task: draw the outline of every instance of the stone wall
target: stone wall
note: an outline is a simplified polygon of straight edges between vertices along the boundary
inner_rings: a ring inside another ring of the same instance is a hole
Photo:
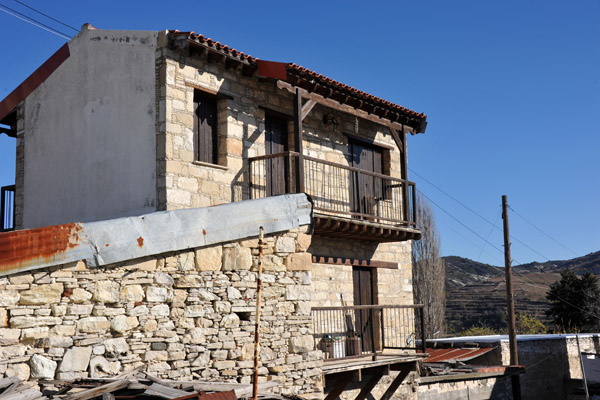
[[[385,243],[377,244],[364,241],[315,236],[309,249],[310,254],[319,255],[341,257],[356,259],[382,261],[397,263],[398,269],[375,268],[376,294],[377,303],[383,305],[405,305],[414,304],[412,286],[411,242]],[[352,266],[346,265],[315,264],[313,271],[313,280],[315,288],[315,295],[312,306],[338,306],[354,304],[353,291]]]
[[[215,379],[250,383],[252,374],[258,247],[258,240],[254,239],[179,252],[93,269],[87,268],[83,262],[17,274],[0,279],[0,374],[28,379],[71,379],[88,376],[97,377],[111,376],[140,366],[162,379]],[[314,350],[310,309],[312,296],[311,265],[306,246],[310,239],[301,228],[285,233],[267,237],[264,260],[260,380],[281,380],[280,391],[284,393],[321,392],[322,352]]]
[[[158,180],[159,209],[171,209],[208,206],[249,199],[248,178],[248,158],[265,155],[265,115],[271,110],[288,117],[289,150],[293,150],[292,95],[286,90],[278,89],[274,82],[261,82],[255,77],[244,76],[240,70],[228,69],[218,62],[209,62],[206,54],[190,56],[187,52],[177,51],[160,47],[157,57],[159,97],[158,143],[157,154],[159,167],[157,171]],[[383,126],[362,119],[358,120],[358,132],[354,129],[357,121],[353,116],[316,105],[303,121],[304,155],[349,166],[349,137],[344,133],[349,133],[384,145],[384,173],[397,178],[401,177],[400,153],[388,129]],[[193,122],[193,102],[195,90],[203,90],[220,95],[218,102],[218,162],[214,164],[195,162]],[[336,133],[324,127],[323,117],[332,113],[340,123]],[[318,186],[327,174],[315,174],[314,188]],[[306,170],[323,167],[307,163]],[[310,183],[307,178],[307,192],[311,192]]]

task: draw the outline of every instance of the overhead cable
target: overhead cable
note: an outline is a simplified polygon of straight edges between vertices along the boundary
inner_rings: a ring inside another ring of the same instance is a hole
[[[13,0],[16,2],[26,7],[43,16],[61,24],[62,25],[71,29],[75,31],[75,32],[79,32],[80,31],[76,28],[63,22],[48,15],[18,0]]]
[[[66,34],[48,26],[36,20],[6,6],[0,2],[0,10],[21,20],[28,23],[68,40],[70,40],[72,37]]]

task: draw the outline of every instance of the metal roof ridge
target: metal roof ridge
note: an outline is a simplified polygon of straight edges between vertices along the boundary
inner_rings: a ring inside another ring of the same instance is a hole
[[[310,225],[312,221],[312,205],[306,194],[290,194],[259,199],[236,202],[212,207],[163,211],[137,216],[86,223],[75,223],[0,233],[0,276],[85,260],[88,267],[96,267],[169,252],[204,247],[220,243],[245,239],[258,236],[260,226],[264,226],[265,234],[285,231],[302,226]]]

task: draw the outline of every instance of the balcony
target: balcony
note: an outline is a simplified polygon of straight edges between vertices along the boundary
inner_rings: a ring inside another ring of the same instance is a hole
[[[301,156],[293,151],[249,158],[249,189],[251,198],[259,198],[297,192],[299,188],[311,197],[315,214],[315,233],[337,236],[359,238],[363,240],[382,242],[400,241],[420,238],[420,232],[416,229],[415,190],[415,183],[385,175],[306,156]],[[301,182],[297,181],[297,176],[301,176]]]
[[[393,306],[373,305],[363,305],[359,306],[331,307],[313,307],[311,312],[313,324],[315,347],[323,352],[324,358],[324,372],[335,373],[350,369],[354,366],[362,368],[379,364],[383,365],[387,364],[410,361],[421,358],[417,351],[425,352],[423,347],[425,340],[421,336],[424,331],[423,306],[419,305]]]
[[[15,210],[14,206],[15,190],[15,185],[8,186],[0,187],[0,232],[12,231],[15,228],[14,223]]]

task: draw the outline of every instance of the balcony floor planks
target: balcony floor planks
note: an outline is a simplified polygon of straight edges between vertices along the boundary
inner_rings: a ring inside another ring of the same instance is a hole
[[[315,215],[315,234],[335,237],[352,238],[369,241],[378,242],[399,242],[414,239],[419,239],[421,235],[418,230],[406,227],[386,226],[378,223],[361,220],[355,220],[326,215]]]
[[[423,354],[409,354],[407,355],[378,355],[377,360],[373,361],[371,355],[359,358],[345,359],[326,360],[323,362],[322,371],[323,375],[327,375],[344,372],[360,370],[364,369],[396,364],[413,363],[426,358]]]

